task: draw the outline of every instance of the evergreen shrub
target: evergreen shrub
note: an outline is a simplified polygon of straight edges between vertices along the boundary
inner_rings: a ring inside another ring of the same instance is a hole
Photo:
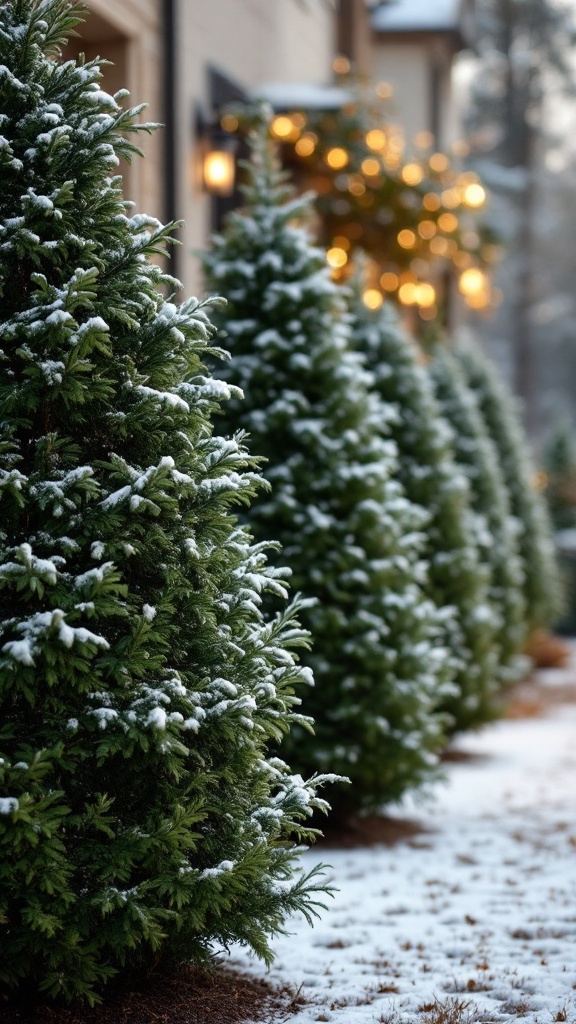
[[[162,296],[177,286],[151,259],[165,250],[167,230],[145,215],[130,216],[116,171],[119,157],[132,158],[138,108],[128,110],[101,90],[98,65],[58,60],[59,49],[82,14],[69,0],[18,0],[0,3],[0,334],[0,987],[94,1002],[113,973],[168,961],[204,961],[216,948],[238,940],[269,961],[268,939],[295,909],[313,915],[321,886],[317,869],[303,876],[292,837],[311,835],[305,819],[325,802],[271,751],[294,720],[295,686],[311,679],[293,650],[308,642],[295,617],[300,605],[286,603],[285,569],[268,565],[265,543],[255,543],[234,510],[251,501],[263,482],[240,438],[213,437],[212,415],[232,391],[204,369],[213,330],[205,306],[194,299],[178,305]],[[270,591],[276,595],[278,614],[266,617],[261,602]]]

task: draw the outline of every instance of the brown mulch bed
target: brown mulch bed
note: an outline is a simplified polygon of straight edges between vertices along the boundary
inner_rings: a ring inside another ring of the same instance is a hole
[[[4,1024],[247,1024],[256,1020],[262,1024],[286,1021],[305,1001],[288,986],[276,987],[265,980],[247,976],[226,967],[218,967],[210,970],[183,966],[174,974],[147,978],[141,984],[128,986],[123,992],[114,994],[103,1006],[81,1009],[42,1004],[28,1007],[0,1003],[0,1021]]]
[[[504,708],[504,717],[508,719],[536,717],[545,715],[559,706],[576,702],[576,680],[567,673],[565,679],[553,684],[549,682],[545,684],[539,681],[537,674],[517,684],[507,696]]]
[[[383,816],[375,816],[357,817],[353,816],[344,821],[331,822],[329,819],[320,823],[324,838],[319,838],[313,848],[351,849],[366,846],[382,845],[391,846],[424,834],[427,830],[419,822],[409,819],[402,819]]]

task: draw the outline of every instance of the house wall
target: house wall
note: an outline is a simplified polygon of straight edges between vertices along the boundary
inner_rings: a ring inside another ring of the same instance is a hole
[[[385,39],[374,33],[373,74],[375,81],[386,81],[392,85],[394,94],[390,102],[390,115],[402,125],[408,149],[415,135],[423,130],[434,133],[437,148],[446,150],[458,135],[458,122],[455,113],[452,93],[451,74],[454,52],[450,44],[438,36],[413,34],[409,38],[402,35],[388,35]]]
[[[130,97],[123,101],[127,105],[137,105],[146,100],[147,106],[140,116],[141,121],[162,121],[162,45],[160,0],[88,0],[90,13],[86,21],[77,27],[79,38],[72,37],[63,56],[69,58],[84,53],[87,59],[98,57],[111,61],[110,65],[102,67],[103,88],[111,94],[125,87],[130,90]],[[162,142],[160,131],[150,136],[142,132],[134,140],[145,155],[145,160],[135,158],[131,165],[122,164],[120,168],[125,183],[124,192],[126,197],[134,201],[137,209],[161,218],[163,214],[163,193],[161,175],[157,172],[161,162]]]

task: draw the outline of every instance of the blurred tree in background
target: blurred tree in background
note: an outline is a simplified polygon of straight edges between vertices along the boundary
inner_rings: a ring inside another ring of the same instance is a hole
[[[450,443],[450,432],[442,416],[421,354],[408,334],[404,331],[389,304],[381,310],[370,311],[361,300],[362,283],[355,277],[352,305],[354,343],[363,354],[374,377],[374,388],[396,414],[391,418],[390,433],[398,447],[398,475],[408,498],[428,510],[431,519],[426,529],[425,556],[429,563],[429,592],[437,605],[444,610],[443,626],[446,647],[453,662],[455,690],[444,703],[451,716],[451,731],[480,725],[494,717],[494,682],[497,675],[496,618],[490,606],[487,587],[490,571],[477,543],[468,481],[457,465]]]
[[[452,430],[452,444],[457,463],[468,477],[475,520],[475,541],[479,548],[484,562],[490,567],[489,599],[498,621],[496,638],[499,648],[498,681],[503,685],[518,679],[526,667],[521,655],[527,632],[524,575],[518,547],[518,525],[512,516],[507,489],[497,452],[483,420],[475,394],[468,385],[458,359],[446,346],[438,345],[428,366],[437,401]]]
[[[562,217],[555,219],[552,207],[558,183],[551,175],[550,148],[555,130],[561,132],[559,116],[566,95],[575,95],[575,66],[570,55],[576,36],[573,8],[547,0],[476,0],[477,48],[466,119],[471,150],[469,164],[481,175],[493,197],[486,224],[497,229],[508,253],[497,279],[505,298],[495,322],[487,325],[482,332],[493,347],[493,355],[508,374],[511,385],[523,401],[524,420],[532,435],[541,430],[546,411],[542,391],[543,377],[548,376],[548,368],[541,363],[538,323],[562,317],[562,303],[557,302],[559,287],[554,275],[548,281],[540,275],[544,265],[560,269],[572,244],[570,235],[563,233]],[[541,259],[541,236],[549,239],[547,259]],[[551,388],[562,384],[550,373]]]

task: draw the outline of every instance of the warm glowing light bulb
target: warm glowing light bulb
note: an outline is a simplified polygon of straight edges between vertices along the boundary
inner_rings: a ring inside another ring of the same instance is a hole
[[[432,170],[437,173],[442,173],[448,169],[449,161],[446,155],[437,151],[429,157],[429,165]]]
[[[402,169],[401,176],[405,183],[411,186],[418,185],[423,179],[424,173],[420,165],[414,162],[406,164]]]
[[[421,282],[416,285],[416,291],[415,295],[417,304],[422,307],[429,307],[435,304],[436,294],[434,287],[428,282]]]
[[[347,251],[340,247],[334,246],[328,250],[326,256],[328,264],[333,268],[341,268],[347,263],[348,259]]]
[[[430,240],[430,250],[434,255],[441,256],[446,256],[449,248],[448,240],[442,237],[436,236]]]
[[[315,148],[315,142],[310,136],[303,136],[295,143],[295,149],[298,155],[304,157],[312,155]]]
[[[384,290],[392,292],[397,290],[399,283],[399,277],[394,271],[385,271],[380,278],[380,284]]]
[[[327,164],[333,169],[341,169],[348,165],[349,159],[348,153],[341,147],[332,147],[326,154],[325,159]]]
[[[384,148],[386,144],[386,134],[380,129],[372,129],[367,132],[365,139],[366,144],[372,151],[378,151]]]
[[[410,229],[402,229],[397,236],[397,241],[402,248],[412,248],[416,242],[416,234]]]
[[[443,205],[449,209],[456,208],[460,203],[460,194],[457,188],[450,188],[445,190],[441,194],[441,198]]]
[[[291,118],[285,115],[278,115],[273,120],[270,127],[272,134],[279,139],[287,139],[294,133],[294,126]]]
[[[471,296],[477,294],[486,289],[487,285],[487,278],[485,273],[480,268],[472,267],[467,269],[460,275],[459,282],[459,288],[462,293],[467,296]]]
[[[438,217],[438,227],[443,231],[447,233],[454,232],[458,227],[458,219],[453,213],[445,212]]]
[[[382,293],[378,289],[372,288],[366,288],[362,294],[362,299],[367,308],[374,310],[381,308],[384,300]]]
[[[381,165],[379,160],[374,157],[367,157],[362,161],[361,170],[368,176],[377,176],[381,171]]]
[[[464,251],[459,251],[453,256],[453,261],[456,267],[460,269],[465,269],[472,264],[472,258],[470,254]]]
[[[426,193],[422,199],[422,203],[425,209],[430,212],[434,212],[438,210],[441,206],[441,202],[440,198],[437,194],[433,193]]]
[[[414,282],[406,282],[400,286],[398,293],[398,300],[404,305],[412,305],[416,304],[417,286]]]
[[[478,183],[470,183],[464,188],[463,199],[466,205],[474,208],[478,208],[482,206],[486,199],[486,193],[483,187]]]
[[[388,99],[392,97],[394,93],[393,87],[389,82],[382,81],[377,84],[376,89],[376,93],[380,99]]]
[[[428,240],[432,238],[436,234],[437,226],[434,221],[428,219],[420,222],[417,229],[421,238]]]
[[[342,55],[337,55],[334,59],[332,63],[332,68],[336,74],[346,74],[350,71],[351,67],[350,60],[346,57]]]

